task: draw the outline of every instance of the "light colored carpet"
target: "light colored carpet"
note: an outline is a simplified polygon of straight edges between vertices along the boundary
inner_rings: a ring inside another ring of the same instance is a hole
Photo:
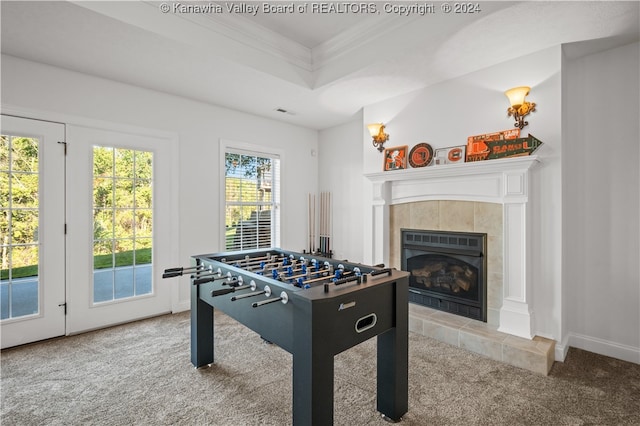
[[[207,369],[194,369],[190,362],[189,345],[189,313],[159,317],[76,336],[66,337],[1,351],[1,425],[291,425],[291,372],[292,356],[275,345],[266,344],[253,332],[221,313],[216,314],[216,364]],[[549,376],[542,376],[488,359],[422,336],[410,333],[409,410],[400,425],[640,425],[640,366],[571,348],[566,363],[556,363]],[[388,425],[375,410],[376,340],[372,339],[335,357],[335,408],[334,421],[336,425]]]

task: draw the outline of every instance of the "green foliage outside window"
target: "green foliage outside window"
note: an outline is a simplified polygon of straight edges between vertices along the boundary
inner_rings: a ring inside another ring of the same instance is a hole
[[[93,180],[94,268],[121,266],[127,265],[127,261],[121,259],[130,259],[131,264],[151,263],[152,238],[153,152],[107,147],[94,147]],[[124,253],[133,253],[130,256]]]
[[[94,211],[94,267],[99,268],[137,264],[151,263],[153,172],[153,153],[126,149],[95,147],[93,171],[94,177],[93,197]],[[39,148],[37,139],[2,135],[0,139],[0,232],[1,258],[0,279],[9,279],[9,266],[11,266],[13,278],[38,276],[39,176]]]
[[[0,272],[3,279],[8,278],[8,270],[10,265],[14,267],[25,267],[31,265],[36,265],[29,269],[30,274],[37,275],[38,254],[39,200],[39,142],[36,138],[18,137],[4,135],[0,137],[0,256],[1,265]]]

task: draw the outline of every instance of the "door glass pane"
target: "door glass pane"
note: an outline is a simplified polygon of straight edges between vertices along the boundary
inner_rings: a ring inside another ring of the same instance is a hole
[[[114,177],[113,162],[113,148],[107,147],[94,147],[93,156],[94,177]]]
[[[134,196],[133,179],[121,179],[119,178],[115,180],[115,200],[117,200],[117,207],[122,208],[133,207],[134,203]]]
[[[94,244],[94,303],[113,301],[153,293],[151,276],[152,262],[151,258],[153,211],[152,170],[153,152],[96,146],[94,150],[93,202]]]
[[[114,298],[117,299],[132,297],[134,294],[134,285],[133,266],[123,266],[115,269],[114,280]]]
[[[113,178],[107,177],[109,178],[94,177],[94,191],[93,189],[94,196],[94,206],[99,208],[100,207],[110,208],[113,207],[113,194],[114,196],[113,185],[114,183]]]
[[[134,271],[135,287],[135,291],[136,295],[147,294],[152,291],[151,269],[152,261],[152,239],[150,236],[147,238],[136,238],[136,246],[134,263],[136,267]]]
[[[39,140],[35,138],[19,137],[7,135],[2,135],[0,139],[0,258],[1,262],[0,273],[0,316],[2,320],[38,314],[40,289],[39,274],[39,185],[40,181],[39,160]]]
[[[152,238],[152,209],[136,209],[135,215],[136,236],[141,237]]]

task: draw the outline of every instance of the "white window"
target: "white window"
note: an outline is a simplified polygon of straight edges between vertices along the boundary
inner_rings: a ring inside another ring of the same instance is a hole
[[[278,155],[244,151],[227,148],[225,152],[225,230],[225,249],[229,251],[265,248],[279,246],[280,217],[279,212],[280,193],[279,189],[280,179],[280,160]]]

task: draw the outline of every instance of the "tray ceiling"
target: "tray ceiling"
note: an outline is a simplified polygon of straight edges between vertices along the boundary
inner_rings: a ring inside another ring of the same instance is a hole
[[[639,28],[638,2],[480,2],[482,12],[475,14],[443,14],[436,2],[434,14],[405,16],[383,11],[385,2],[372,2],[380,13],[255,13],[228,13],[228,4],[261,6],[263,2],[165,2],[170,8],[168,13],[162,13],[163,2],[139,1],[64,1],[2,1],[2,53],[67,69],[317,129],[329,128],[347,121],[364,106],[553,46],[595,39],[612,40],[602,45],[622,44],[637,40]],[[186,6],[213,4],[222,7],[223,13],[182,13],[175,5]]]

